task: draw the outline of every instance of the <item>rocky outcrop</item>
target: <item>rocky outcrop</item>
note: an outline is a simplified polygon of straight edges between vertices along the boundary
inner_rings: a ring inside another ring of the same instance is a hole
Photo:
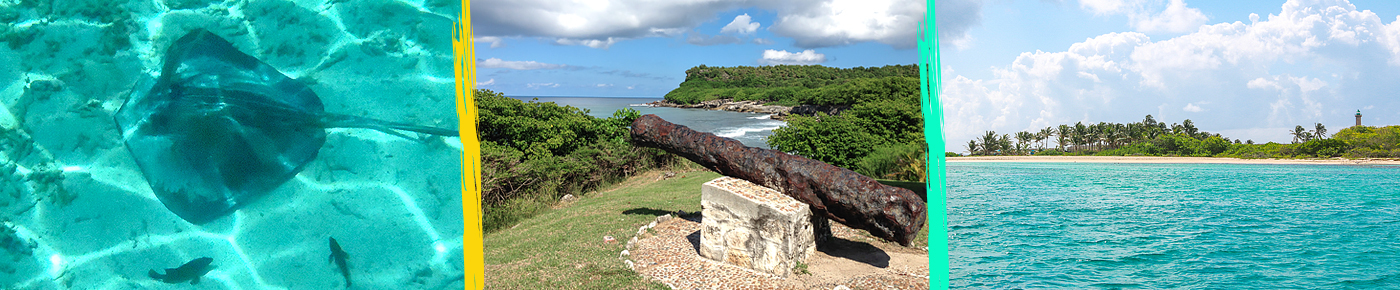
[[[775,105],[767,105],[759,101],[734,101],[730,99],[716,99],[693,104],[684,104],[672,103],[664,100],[648,103],[649,106],[719,110],[749,113],[770,114],[774,120],[784,120],[790,115],[813,116],[820,112],[829,115],[837,115],[851,106],[835,106],[801,105],[794,107]]]
[[[846,169],[808,158],[762,148],[748,147],[736,140],[698,131],[670,123],[649,113],[635,120],[630,129],[634,144],[661,149],[688,159],[724,175],[742,179],[773,189],[809,205],[812,213],[854,228],[866,230],[874,236],[908,246],[926,221],[927,203],[910,190],[881,184],[873,179]]]
[[[770,114],[774,120],[781,120],[790,113],[789,112],[793,107],[774,105],[765,105],[759,101],[733,101],[729,99],[718,99],[692,104],[682,104],[672,103],[664,100],[648,103],[648,105],[659,107],[690,108],[698,109],[719,110],[738,112],[764,114]]]

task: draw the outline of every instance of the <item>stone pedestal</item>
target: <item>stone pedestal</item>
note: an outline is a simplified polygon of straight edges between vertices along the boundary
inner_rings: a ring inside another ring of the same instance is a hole
[[[741,179],[721,177],[702,185],[702,197],[703,217],[699,252],[702,257],[779,276],[787,276],[799,262],[805,263],[815,250],[814,220],[807,204],[798,201],[775,190],[760,186]]]

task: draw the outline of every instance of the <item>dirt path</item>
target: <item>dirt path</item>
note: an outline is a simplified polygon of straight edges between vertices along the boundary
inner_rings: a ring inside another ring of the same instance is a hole
[[[926,249],[904,247],[875,239],[864,232],[833,223],[833,241],[819,247],[815,255],[809,258],[807,270],[810,274],[796,273],[783,278],[708,260],[698,255],[700,217],[697,212],[661,222],[644,234],[631,246],[627,256],[633,263],[632,268],[639,273],[678,289],[832,289],[843,286],[853,289],[928,289],[928,258]]]

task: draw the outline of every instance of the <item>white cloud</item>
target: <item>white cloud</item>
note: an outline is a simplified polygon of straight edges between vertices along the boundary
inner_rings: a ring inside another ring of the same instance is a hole
[[[541,1],[479,0],[472,3],[473,34],[482,37],[539,37],[564,45],[582,45],[597,48],[606,48],[620,41],[651,37],[674,37],[694,29],[703,23],[711,21],[722,12],[748,7],[776,11],[776,17],[770,29],[776,34],[793,38],[797,46],[804,48],[835,46],[864,42],[880,42],[903,48],[914,48],[917,43],[916,33],[923,18],[926,2],[902,0],[742,0],[672,1],[626,0]],[[949,36],[947,42],[965,38],[967,29],[980,22],[981,0],[940,1],[939,19],[940,35]],[[723,33],[752,33],[760,27],[750,16],[740,15],[722,29]]]
[[[505,46],[504,41],[501,37],[494,37],[488,36],[486,37],[474,37],[472,42],[479,43],[490,43],[490,48],[499,48]]]
[[[476,82],[475,85],[478,86],[489,86],[494,84],[495,83],[494,78],[492,78],[485,82]]]
[[[560,84],[554,83],[530,83],[526,85],[528,86],[527,87],[532,89],[539,88],[556,88],[560,86]]]
[[[595,87],[602,88],[612,87],[614,85],[610,84],[603,84],[599,83],[601,84],[596,84]]]
[[[1080,7],[1099,15],[1124,15],[1128,17],[1130,26],[1139,32],[1156,33],[1160,32],[1173,33],[1184,33],[1194,31],[1208,21],[1208,17],[1203,14],[1199,9],[1187,7],[1187,3],[1183,0],[1167,0],[1165,7],[1162,0],[1080,0]]]
[[[627,86],[626,88],[629,90],[631,90],[635,88],[635,86]]]
[[[555,40],[559,44],[588,46],[598,48],[605,48],[620,40],[648,37],[667,37],[677,35],[709,20],[719,12],[737,8],[742,0],[698,1],[596,0],[562,1],[477,0],[472,3],[473,34],[483,36],[510,37],[541,37]]]
[[[1170,32],[1177,33],[1193,31],[1204,24],[1209,19],[1199,9],[1191,8],[1187,8],[1184,0],[1172,0],[1165,10],[1158,14],[1144,17],[1133,24],[1134,27],[1140,31],[1147,32]]]
[[[1246,87],[1253,89],[1281,89],[1277,82],[1271,81],[1261,77],[1250,81],[1247,83]]]
[[[1088,38],[1061,51],[1024,52],[1008,65],[994,67],[990,79],[970,79],[945,66],[942,99],[948,148],[959,148],[972,138],[988,130],[1008,133],[1076,122],[1135,122],[1150,114],[1162,122],[1177,123],[1189,117],[1200,129],[1258,142],[1290,140],[1285,130],[1264,130],[1319,122],[1337,127],[1349,125],[1356,109],[1372,106],[1379,108],[1400,108],[1400,99],[1392,96],[1400,87],[1400,46],[1400,19],[1390,19],[1388,23],[1370,11],[1359,11],[1344,1],[1292,1],[1283,4],[1278,12],[1252,23],[1234,22],[1202,26],[1194,32],[1169,39],[1155,40],[1140,32],[1111,33]],[[1085,8],[1114,11],[1120,1],[1080,1]],[[1368,122],[1375,124],[1400,124],[1400,115],[1377,115]]]
[[[760,45],[766,45],[773,44],[773,41],[767,39],[761,38],[753,38],[752,43]]]
[[[923,20],[926,1],[878,0],[828,0],[814,3],[781,7],[777,22],[769,29],[779,35],[795,38],[795,46],[803,48],[814,48],[846,45],[868,41],[876,41],[900,48],[911,48],[917,45],[916,31]]]
[[[552,69],[561,69],[568,68],[571,66],[560,64],[554,64],[542,63],[534,61],[505,61],[498,58],[490,58],[478,63],[478,66],[484,68],[502,68],[518,70]]]
[[[805,65],[822,63],[826,61],[826,56],[809,49],[798,53],[793,53],[782,50],[783,51],[769,49],[764,51],[760,60],[761,64],[794,64]]]
[[[609,37],[605,39],[576,39],[560,38],[555,40],[555,44],[566,45],[578,45],[587,46],[593,48],[607,48],[623,39]]]
[[[753,34],[760,26],[760,24],[756,22],[751,22],[751,17],[747,14],[741,14],[743,15],[736,16],[733,21],[728,24],[721,29],[722,34],[723,33]]]

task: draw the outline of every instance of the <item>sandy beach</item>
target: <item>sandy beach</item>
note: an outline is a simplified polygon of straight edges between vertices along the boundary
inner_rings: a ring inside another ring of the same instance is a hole
[[[1201,157],[1167,157],[1145,156],[974,156],[972,157],[948,157],[946,161],[950,163],[963,162],[1053,162],[1076,163],[1160,163],[1195,164],[1304,164],[1327,165],[1400,165],[1400,160],[1390,159],[1344,159],[1340,158],[1330,159],[1252,159]]]

